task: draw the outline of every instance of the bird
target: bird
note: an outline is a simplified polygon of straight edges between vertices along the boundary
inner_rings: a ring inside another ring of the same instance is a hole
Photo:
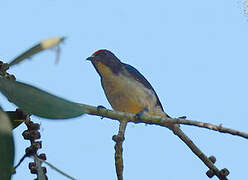
[[[114,53],[106,49],[100,49],[95,52],[89,57],[85,60],[90,60],[100,77],[101,84],[107,99],[114,110],[118,111],[131,113],[138,114],[148,113],[150,115],[162,116],[167,118],[171,118],[164,110],[160,101],[157,94],[152,86],[148,81],[137,69],[130,65],[122,62],[116,57]]]

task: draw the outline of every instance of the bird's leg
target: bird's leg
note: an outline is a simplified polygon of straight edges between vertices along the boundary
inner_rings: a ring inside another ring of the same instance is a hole
[[[149,111],[147,107],[145,108],[136,114],[135,117],[136,120],[140,120],[142,115],[147,112]]]

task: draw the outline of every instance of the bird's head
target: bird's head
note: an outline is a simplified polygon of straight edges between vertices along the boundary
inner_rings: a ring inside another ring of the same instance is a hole
[[[97,71],[101,76],[105,74],[102,74],[110,71],[113,73],[118,74],[121,69],[122,69],[122,64],[120,60],[110,51],[105,49],[102,49],[95,52],[89,57],[85,60],[87,60],[91,61]]]

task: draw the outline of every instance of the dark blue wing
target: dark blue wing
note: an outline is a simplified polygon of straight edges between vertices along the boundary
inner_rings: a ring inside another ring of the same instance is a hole
[[[160,106],[163,111],[163,109],[162,105],[155,91],[151,85],[141,73],[136,69],[130,65],[123,63],[122,63],[127,71],[129,72],[134,79],[143,84],[146,88],[151,89],[154,93],[157,99],[157,102],[156,102],[158,106]]]

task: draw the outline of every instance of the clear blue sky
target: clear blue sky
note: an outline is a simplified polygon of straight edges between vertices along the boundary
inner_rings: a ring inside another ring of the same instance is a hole
[[[150,81],[159,96],[164,108],[169,115],[176,117],[185,115],[190,119],[218,124],[247,132],[248,123],[247,118],[248,87],[247,82],[248,70],[247,50],[248,34],[248,19],[244,12],[242,1],[211,0],[207,1],[192,0],[184,1],[167,1],[163,0],[145,1],[100,1],[90,0],[60,1],[56,0],[30,1],[13,1],[9,0],[0,2],[1,41],[0,52],[0,59],[8,61],[41,40],[49,37],[64,36],[68,38],[62,47],[59,65],[54,64],[55,56],[53,51],[46,51],[13,68],[9,72],[15,74],[17,80],[29,83],[62,97],[74,101],[94,105],[103,105],[110,108],[100,85],[99,77],[90,63],[84,60],[94,52],[102,47],[111,50],[124,62],[133,65]],[[49,162],[80,180],[89,179],[105,179],[112,180],[116,179],[114,164],[114,144],[111,138],[118,131],[118,122],[86,115],[75,119],[65,120],[49,120],[37,117],[31,118],[41,124],[41,132],[43,144],[42,152],[46,153]],[[209,180],[205,173],[208,169],[181,141],[168,130],[160,127],[129,124],[126,133],[126,140],[124,146],[124,179],[162,180],[166,179],[173,180],[181,179],[202,180]],[[248,157],[247,153],[248,145],[247,140],[237,137],[207,130],[191,127],[182,126],[182,128],[207,155],[214,155],[217,159],[216,164],[218,168],[228,168],[230,172],[229,179],[242,179],[246,177]],[[16,162],[20,159],[29,143],[23,139],[21,134],[26,127],[22,125],[14,131],[16,151]],[[13,180],[26,179],[32,179],[36,177],[28,172],[28,158],[17,170],[17,174],[13,176]],[[59,180],[67,179],[48,167],[48,179]],[[1,106],[6,110],[12,110],[16,107],[10,104],[1,95]]]

